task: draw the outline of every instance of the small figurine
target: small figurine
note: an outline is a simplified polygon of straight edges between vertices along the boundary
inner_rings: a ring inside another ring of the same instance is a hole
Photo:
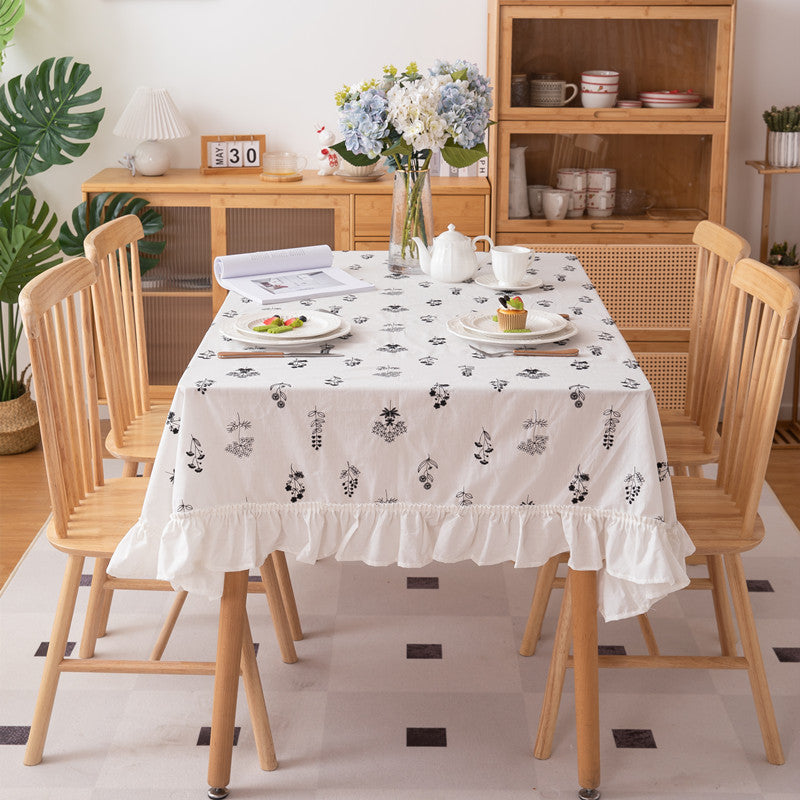
[[[328,130],[323,124],[317,130],[319,141],[322,146],[318,154],[319,169],[317,174],[322,176],[333,174],[338,170],[339,164],[339,159],[337,154],[329,148],[335,141],[336,137],[334,133]]]

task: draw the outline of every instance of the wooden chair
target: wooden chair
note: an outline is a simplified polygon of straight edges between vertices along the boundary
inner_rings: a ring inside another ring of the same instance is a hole
[[[758,545],[764,537],[764,526],[757,512],[792,345],[800,312],[800,290],[775,271],[752,259],[742,259],[734,267],[721,325],[728,338],[725,400],[717,478],[713,480],[694,476],[677,476],[672,480],[678,518],[694,541],[697,554],[722,558],[741,637],[742,655],[698,656],[629,655],[598,657],[599,667],[626,668],[660,668],[747,669],[767,759],[772,764],[784,764],[784,759],[740,555]],[[536,758],[549,758],[566,667],[572,664],[569,656],[571,604],[569,577],[564,593],[535,748]]]
[[[692,312],[689,324],[688,356],[685,361],[686,376],[682,410],[658,406],[669,464],[677,473],[701,475],[700,466],[718,461],[720,440],[717,430],[722,399],[727,341],[721,334],[722,315],[733,265],[749,255],[750,245],[735,232],[709,221],[701,221],[695,229],[692,248],[682,245],[642,246],[639,263],[653,270],[665,270],[665,260],[675,260],[672,269],[679,272],[667,276],[668,281],[675,277],[679,292],[688,290],[688,268],[694,264]],[[604,263],[611,257],[617,259],[620,271],[633,268],[638,245],[613,246],[609,255],[604,245],[578,245],[575,250],[590,275],[599,273],[599,291],[606,301],[604,289],[610,276],[616,277],[610,310],[628,336],[642,336],[653,320],[635,309],[643,300],[633,301],[623,287],[631,284]],[[557,576],[558,566],[567,562],[567,554],[560,554],[543,565],[538,573],[528,621],[520,649],[522,655],[534,655],[552,589],[563,587],[565,579]],[[731,610],[720,574],[720,558],[692,556],[689,563],[707,565],[708,578],[693,578],[689,588],[712,590],[722,651],[729,656],[735,648]],[[642,615],[639,623],[650,653],[657,654],[658,648],[647,618]],[[647,375],[647,362],[659,359],[659,353],[636,353]],[[660,290],[665,280],[652,278],[651,282]]]
[[[50,543],[68,557],[24,759],[25,765],[35,765],[41,761],[59,679],[64,672],[171,674],[215,674],[216,662],[65,658],[65,651],[85,558],[95,558],[94,578],[118,589],[169,590],[171,585],[163,581],[118,580],[106,575],[105,568],[119,541],[139,517],[148,480],[128,477],[111,480],[104,478],[94,348],[83,346],[92,339],[93,323],[91,288],[96,282],[96,268],[87,258],[74,258],[34,278],[21,292],[19,304],[30,351],[46,469],[53,512],[46,531]],[[249,626],[245,616],[240,661],[261,767],[271,771],[277,764]],[[93,656],[102,592],[91,596],[84,623],[82,646]]]
[[[152,404],[150,397],[144,310],[138,243],[144,236],[141,220],[135,215],[126,215],[103,224],[89,233],[84,242],[86,255],[97,267],[98,281],[93,288],[95,315],[101,315],[107,324],[96,328],[95,342],[99,355],[111,425],[105,444],[108,451],[125,462],[123,476],[136,476],[140,462],[145,476],[149,476],[169,409],[169,404]],[[304,638],[285,555],[282,551],[274,551],[263,570],[275,574],[280,592],[272,593],[272,575],[267,579],[262,578],[284,663],[293,663],[298,660],[293,642]],[[171,627],[176,621],[186,596],[179,592],[152,655],[159,657],[166,645]],[[107,591],[99,621],[99,636],[105,635],[112,594]],[[249,590],[258,592],[261,587],[256,582]]]

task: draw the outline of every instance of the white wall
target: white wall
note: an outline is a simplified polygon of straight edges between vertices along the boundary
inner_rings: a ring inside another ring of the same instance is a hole
[[[336,125],[334,94],[341,85],[377,75],[387,61],[403,67],[412,58],[424,67],[437,58],[465,58],[486,67],[486,0],[405,0],[401,3],[383,3],[375,0],[87,0],[28,0],[26,13],[7,56],[3,79],[29,71],[46,57],[69,55],[92,66],[89,87],[102,86],[106,115],[88,152],[73,165],[55,167],[33,181],[38,197],[47,201],[63,221],[79,200],[82,180],[116,161],[137,143],[116,138],[111,131],[135,88],[141,84],[167,88],[193,131],[193,137],[172,144],[173,166],[192,167],[200,164],[199,136],[203,134],[266,133],[269,149],[292,149],[314,158],[317,124]],[[734,91],[731,133],[727,224],[749,240],[758,256],[762,178],[744,161],[763,157],[766,129],[760,115],[765,108],[800,103],[800,0],[739,0],[734,67]],[[772,240],[800,241],[800,176],[779,176],[774,180]]]

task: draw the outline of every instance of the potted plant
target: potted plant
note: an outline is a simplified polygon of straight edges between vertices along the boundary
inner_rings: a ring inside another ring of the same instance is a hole
[[[85,152],[104,114],[103,108],[88,109],[100,98],[101,88],[82,92],[91,72],[88,65],[73,62],[71,57],[45,59],[23,79],[18,75],[0,87],[0,246],[0,410],[0,454],[23,452],[38,443],[36,413],[24,375],[17,362],[17,352],[23,334],[18,305],[20,291],[34,277],[60,261],[60,249],[55,237],[57,218],[45,202],[38,201],[28,184],[29,177],[43,172],[56,164],[68,164]],[[17,3],[0,3],[0,13]],[[5,32],[0,38],[4,46],[11,38]]]
[[[779,109],[773,105],[770,110],[763,112],[763,116],[768,128],[767,157],[770,165],[776,167],[795,167],[800,166],[800,104]]]
[[[767,264],[778,270],[781,274],[789,280],[800,286],[800,263],[797,256],[797,244],[793,244],[790,248],[786,241],[773,243],[768,256]]]

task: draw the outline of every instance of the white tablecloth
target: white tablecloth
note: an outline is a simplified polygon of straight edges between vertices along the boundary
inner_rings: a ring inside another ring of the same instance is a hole
[[[529,272],[544,279],[544,286],[522,293],[528,307],[568,313],[579,331],[570,341],[546,347],[579,347],[575,358],[482,357],[445,329],[447,320],[470,311],[494,313],[499,293],[474,283],[452,285],[434,282],[426,276],[391,275],[386,265],[386,253],[336,253],[334,263],[377,285],[376,291],[271,307],[282,313],[327,310],[352,322],[351,335],[332,342],[344,358],[220,360],[217,351],[247,348],[219,333],[224,320],[259,309],[231,292],[180,381],[158,452],[142,515],[115,552],[109,571],[121,577],[157,577],[212,598],[220,596],[224,572],[258,567],[269,552],[280,548],[309,563],[324,557],[412,567],[470,559],[481,565],[512,561],[518,567],[535,567],[557,553],[569,551],[572,568],[599,570],[599,607],[607,620],[645,612],[656,600],[688,584],[683,558],[692,551],[691,541],[676,519],[658,414],[650,386],[576,258],[563,253],[537,256]]]

